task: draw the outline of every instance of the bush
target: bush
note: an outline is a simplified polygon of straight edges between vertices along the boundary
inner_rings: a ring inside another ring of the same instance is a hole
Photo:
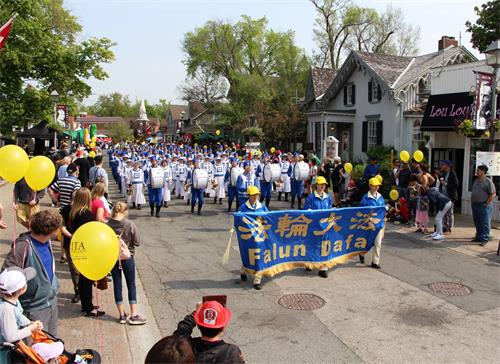
[[[397,156],[397,152],[393,147],[384,145],[376,145],[368,150],[366,154],[368,155],[369,159],[374,158],[378,160],[379,164],[384,162],[385,161],[390,161],[391,151],[392,150],[394,150],[394,156]]]

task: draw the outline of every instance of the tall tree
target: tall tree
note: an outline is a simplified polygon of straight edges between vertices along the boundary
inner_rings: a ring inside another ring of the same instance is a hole
[[[0,23],[4,23],[13,13],[19,14],[14,22],[11,33],[4,48],[0,53],[0,130],[5,133],[11,133],[13,127],[25,124],[25,120],[34,121],[41,119],[51,119],[53,104],[49,96],[50,92],[55,90],[62,96],[59,101],[74,105],[73,100],[81,100],[91,94],[91,87],[86,83],[89,78],[104,79],[108,76],[102,65],[113,60],[115,56],[111,50],[113,42],[106,38],[92,38],[81,41],[77,40],[82,30],[77,18],[64,8],[62,0],[0,0]]]
[[[475,6],[474,10],[478,18],[474,24],[469,21],[466,22],[467,32],[471,32],[471,40],[473,47],[477,49],[481,52],[484,52],[489,45],[495,40],[500,39],[500,1],[496,0],[497,1],[489,1],[485,4],[481,5],[481,7]]]
[[[114,93],[99,96],[96,102],[87,109],[90,114],[98,116],[108,116],[131,117],[137,116],[139,111],[139,104],[135,108],[127,95],[123,95],[118,92],[112,92]]]
[[[222,100],[226,97],[228,90],[228,83],[225,78],[204,67],[200,67],[192,77],[188,77],[183,84],[178,87],[178,88],[183,100],[190,102],[200,102],[209,106],[214,104]]]

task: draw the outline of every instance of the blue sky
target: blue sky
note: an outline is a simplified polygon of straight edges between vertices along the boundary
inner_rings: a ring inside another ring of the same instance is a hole
[[[314,47],[312,28],[314,23],[315,13],[312,4],[307,0],[146,0],[65,0],[65,6],[78,17],[84,28],[82,37],[107,37],[118,43],[114,50],[117,59],[106,67],[110,77],[104,81],[91,80],[93,95],[86,103],[92,103],[99,94],[117,91],[129,95],[131,99],[145,99],[155,103],[158,99],[166,99],[175,103],[181,102],[177,87],[185,78],[185,68],[182,62],[184,56],[181,49],[181,42],[185,33],[203,25],[208,19],[219,19],[236,20],[243,14],[258,17],[267,16],[271,28],[279,30],[294,29],[297,44],[310,55]],[[372,7],[380,11],[385,10],[388,4],[401,8],[408,23],[421,26],[420,54],[437,51],[437,43],[441,35],[459,36],[460,30],[462,35],[462,43],[470,49],[470,35],[466,33],[464,24],[466,20],[475,20],[473,7],[481,4],[481,1],[450,0],[425,0],[391,1],[374,0],[370,1],[354,1],[358,6]]]

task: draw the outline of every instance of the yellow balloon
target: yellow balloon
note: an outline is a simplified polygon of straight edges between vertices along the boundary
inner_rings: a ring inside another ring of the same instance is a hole
[[[380,175],[376,175],[375,177],[382,185],[383,179],[384,178]]]
[[[344,170],[348,173],[350,174],[352,172],[353,168],[352,164],[349,162],[348,162],[344,164]]]
[[[119,256],[119,241],[115,232],[108,226],[103,223],[94,221],[82,225],[73,235],[70,245],[70,251],[71,257],[78,271],[84,276],[90,280],[95,281],[105,277],[111,270],[117,261]]]
[[[91,149],[94,149],[96,146],[97,145],[93,142],[92,141],[89,145]]]
[[[216,134],[218,137],[221,133],[220,130],[216,130]]]
[[[0,177],[9,182],[14,183],[22,179],[25,175],[28,169],[29,163],[29,158],[25,151],[20,147],[16,145],[6,145],[0,149]]]
[[[29,160],[29,166],[25,176],[25,180],[29,187],[35,191],[39,191],[49,186],[53,180],[56,172],[54,164],[50,159],[44,156],[37,156]]]
[[[413,155],[413,157],[415,160],[415,161],[419,163],[424,159],[424,155],[422,151],[418,150],[416,150]]]
[[[97,137],[95,136],[94,135],[91,139],[91,140],[94,144],[97,140]]]
[[[398,191],[396,190],[391,190],[390,193],[390,198],[394,201],[396,201],[398,199],[399,195]]]
[[[96,154],[94,151],[90,151],[92,152],[89,152],[89,156],[92,158],[93,158],[97,155]]]
[[[400,159],[404,162],[408,162],[410,158],[410,153],[409,155],[408,151],[404,150],[400,152]]]
[[[275,153],[276,149],[273,147],[271,147],[270,150],[271,153]]]

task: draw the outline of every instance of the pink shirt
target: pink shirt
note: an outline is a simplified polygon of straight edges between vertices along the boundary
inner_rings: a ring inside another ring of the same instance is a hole
[[[91,210],[95,217],[96,216],[97,218],[97,210],[100,208],[104,209],[103,210],[103,216],[105,221],[107,221],[107,217],[108,213],[107,210],[104,205],[103,201],[100,199],[93,199],[91,205]]]

